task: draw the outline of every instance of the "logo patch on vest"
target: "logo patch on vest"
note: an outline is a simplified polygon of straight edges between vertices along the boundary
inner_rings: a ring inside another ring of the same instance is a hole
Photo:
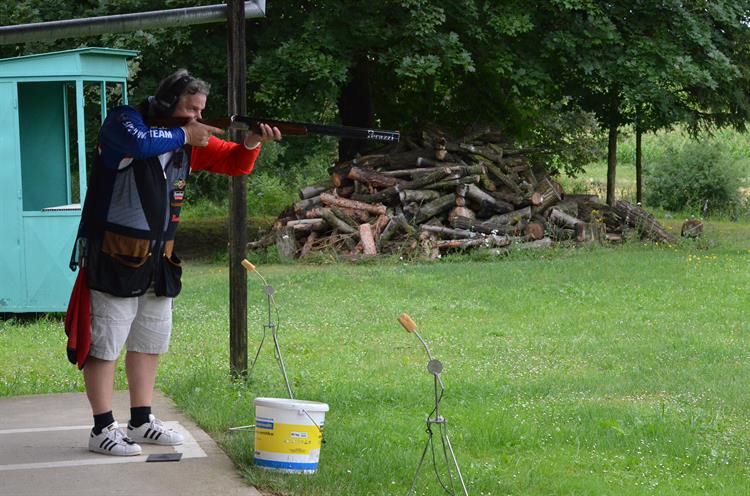
[[[179,178],[174,181],[173,186],[175,189],[180,190],[184,190],[186,186],[186,182],[185,179]]]
[[[174,207],[181,207],[183,203],[185,192],[184,190],[173,190],[172,193],[172,197],[171,206]]]

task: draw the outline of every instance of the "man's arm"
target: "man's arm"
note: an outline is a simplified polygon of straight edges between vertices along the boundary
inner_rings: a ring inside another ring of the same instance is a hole
[[[254,164],[260,152],[260,144],[250,149],[245,145],[227,141],[211,136],[206,147],[193,147],[191,154],[191,170],[201,170],[233,176],[249,174],[253,170]]]
[[[139,159],[156,156],[181,148],[186,142],[185,132],[181,127],[169,128],[150,128],[144,123],[142,115],[131,107],[119,107],[111,110],[101,128],[99,135],[100,146],[110,152],[114,152],[120,155]]]

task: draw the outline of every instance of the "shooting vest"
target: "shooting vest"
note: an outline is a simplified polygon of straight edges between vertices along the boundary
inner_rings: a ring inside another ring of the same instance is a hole
[[[157,296],[177,296],[181,289],[181,261],[174,252],[174,240],[180,217],[180,212],[185,196],[185,188],[190,169],[190,145],[175,151],[164,169],[157,156],[144,159],[125,158],[121,161],[117,170],[102,165],[104,151],[100,147],[87,192],[78,237],[86,241],[81,256],[87,267],[87,281],[90,288],[121,297],[142,296],[152,284]]]

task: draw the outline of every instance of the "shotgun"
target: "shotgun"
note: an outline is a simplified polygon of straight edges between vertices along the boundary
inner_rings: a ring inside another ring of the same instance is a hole
[[[336,125],[329,125],[259,118],[236,115],[205,120],[197,119],[200,123],[218,128],[260,132],[259,124],[264,123],[278,128],[283,135],[301,136],[311,134],[315,134],[352,139],[362,139],[395,143],[399,141],[401,134],[397,131],[382,130]],[[159,117],[146,117],[145,120],[148,125],[154,127],[181,127],[191,120],[187,118],[171,117],[163,118]]]

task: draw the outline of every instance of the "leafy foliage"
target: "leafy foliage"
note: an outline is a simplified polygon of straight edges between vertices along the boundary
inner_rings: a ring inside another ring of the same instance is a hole
[[[673,211],[690,210],[699,211],[707,202],[711,210],[727,208],[739,199],[738,190],[744,173],[732,156],[715,141],[688,141],[680,148],[671,148],[659,159],[649,164],[646,177],[646,200],[649,204]]]

